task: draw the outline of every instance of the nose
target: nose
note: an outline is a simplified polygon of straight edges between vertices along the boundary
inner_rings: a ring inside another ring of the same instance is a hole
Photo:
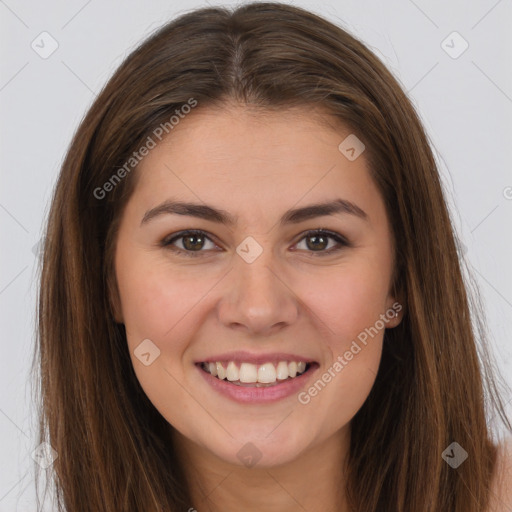
[[[272,259],[271,251],[266,250],[251,264],[236,255],[233,267],[224,285],[224,294],[218,305],[219,320],[228,328],[243,331],[247,334],[270,335],[281,330],[295,322],[299,313],[299,303],[297,297],[284,274]]]

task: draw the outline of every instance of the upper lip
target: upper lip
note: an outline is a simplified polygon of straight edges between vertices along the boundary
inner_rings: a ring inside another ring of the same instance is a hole
[[[236,351],[234,352],[228,352],[206,357],[195,361],[196,364],[206,362],[212,362],[233,361],[236,363],[240,363],[244,362],[261,365],[268,362],[281,361],[290,361],[310,363],[316,362],[314,359],[290,353],[278,352],[260,354],[256,354],[245,351]]]

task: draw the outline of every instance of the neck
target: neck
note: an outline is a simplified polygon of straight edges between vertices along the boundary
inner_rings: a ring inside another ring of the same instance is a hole
[[[192,508],[200,512],[233,512],[238,511],[295,512],[300,509],[312,512],[349,512],[344,492],[345,484],[345,463],[349,448],[350,432],[348,426],[329,438],[311,446],[299,454],[294,460],[278,466],[258,467],[257,463],[253,468],[232,464],[217,457],[175,431],[174,436],[181,463],[184,468],[191,494]]]

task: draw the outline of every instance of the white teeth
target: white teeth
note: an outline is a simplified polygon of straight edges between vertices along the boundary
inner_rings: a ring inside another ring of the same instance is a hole
[[[216,364],[217,376],[220,380],[222,380],[226,378],[226,371],[220,362],[217,362]]]
[[[277,375],[277,379],[282,380],[287,379],[289,375],[288,368],[288,364],[284,361],[282,361],[278,363],[276,371]]]
[[[227,368],[226,374],[227,380],[231,381],[235,381],[239,380],[239,372],[238,368],[235,363],[231,361],[228,365]]]
[[[239,378],[240,382],[247,383],[254,383],[258,381],[258,366],[248,363],[242,363],[240,367]]]
[[[225,367],[221,362],[215,362],[203,363],[203,369],[221,380],[227,379],[230,382],[271,384],[277,381],[283,381],[298,376],[304,372],[306,368],[306,362],[294,362],[281,361],[276,365],[270,362],[260,365],[244,362],[240,364],[240,368],[234,361],[229,361]]]
[[[208,365],[209,367],[209,371],[213,376],[217,376],[217,368],[215,363],[210,362]]]
[[[260,366],[258,370],[258,382],[265,383],[271,383],[276,381],[276,369],[272,363],[266,363]]]

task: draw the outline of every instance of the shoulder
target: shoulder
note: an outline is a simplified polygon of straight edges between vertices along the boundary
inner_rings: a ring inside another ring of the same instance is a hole
[[[496,467],[491,485],[491,492],[489,512],[510,512],[512,509],[512,437],[508,437],[501,443],[497,446],[498,451]]]

